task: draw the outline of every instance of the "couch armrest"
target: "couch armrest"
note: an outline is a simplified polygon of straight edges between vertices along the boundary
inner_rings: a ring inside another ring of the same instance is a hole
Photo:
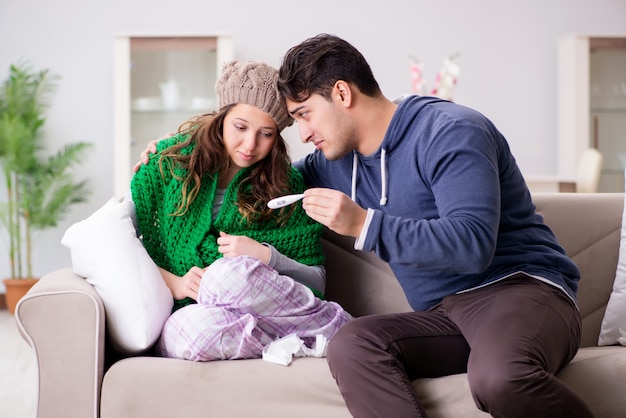
[[[41,278],[20,301],[16,307],[15,316],[21,335],[35,352],[38,369],[38,397],[37,418],[60,417],[71,418],[98,417],[101,384],[103,380],[105,328],[105,314],[102,300],[93,287],[69,268],[52,272]]]

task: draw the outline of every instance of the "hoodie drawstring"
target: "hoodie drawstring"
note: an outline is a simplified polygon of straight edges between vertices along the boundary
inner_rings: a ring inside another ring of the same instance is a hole
[[[354,150],[353,153],[353,165],[352,176],[351,183],[352,181],[351,194],[351,199],[356,202],[356,182],[357,172],[358,158],[357,154]]]
[[[387,181],[386,158],[386,149],[382,148],[381,153],[381,194],[380,205],[382,206],[386,205],[387,201]]]
[[[387,201],[387,181],[386,158],[386,149],[382,148],[381,151],[381,194],[380,205],[382,206],[386,205]],[[351,199],[356,202],[356,183],[358,162],[358,158],[357,153],[353,151],[353,164],[351,184]]]

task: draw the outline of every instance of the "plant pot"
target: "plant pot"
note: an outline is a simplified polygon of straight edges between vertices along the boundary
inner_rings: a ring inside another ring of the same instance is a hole
[[[22,279],[5,279],[3,280],[6,290],[5,298],[8,311],[13,315],[18,302],[39,279],[33,278],[24,278]]]

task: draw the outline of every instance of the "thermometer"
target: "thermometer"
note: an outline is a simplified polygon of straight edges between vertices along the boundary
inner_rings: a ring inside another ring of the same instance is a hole
[[[268,207],[272,209],[277,209],[294,203],[304,198],[304,194],[295,194],[291,195],[287,195],[273,199],[268,202]]]

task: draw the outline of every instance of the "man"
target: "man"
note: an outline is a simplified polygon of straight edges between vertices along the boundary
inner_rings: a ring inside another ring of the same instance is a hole
[[[467,372],[476,406],[496,417],[592,417],[592,413],[579,397],[553,376],[578,352],[581,323],[575,300],[579,272],[538,214],[506,139],[486,117],[471,109],[433,97],[408,96],[396,104],[383,96],[366,60],[351,44],[337,37],[321,33],[288,50],[279,70],[279,88],[298,126],[302,141],[314,143],[316,151],[297,163],[309,188],[302,205],[309,216],[340,234],[355,237],[355,249],[374,252],[391,266],[415,312],[357,318],[342,327],[329,343],[328,362],[351,414],[358,417],[418,417],[426,415],[411,383],[413,379]]]

